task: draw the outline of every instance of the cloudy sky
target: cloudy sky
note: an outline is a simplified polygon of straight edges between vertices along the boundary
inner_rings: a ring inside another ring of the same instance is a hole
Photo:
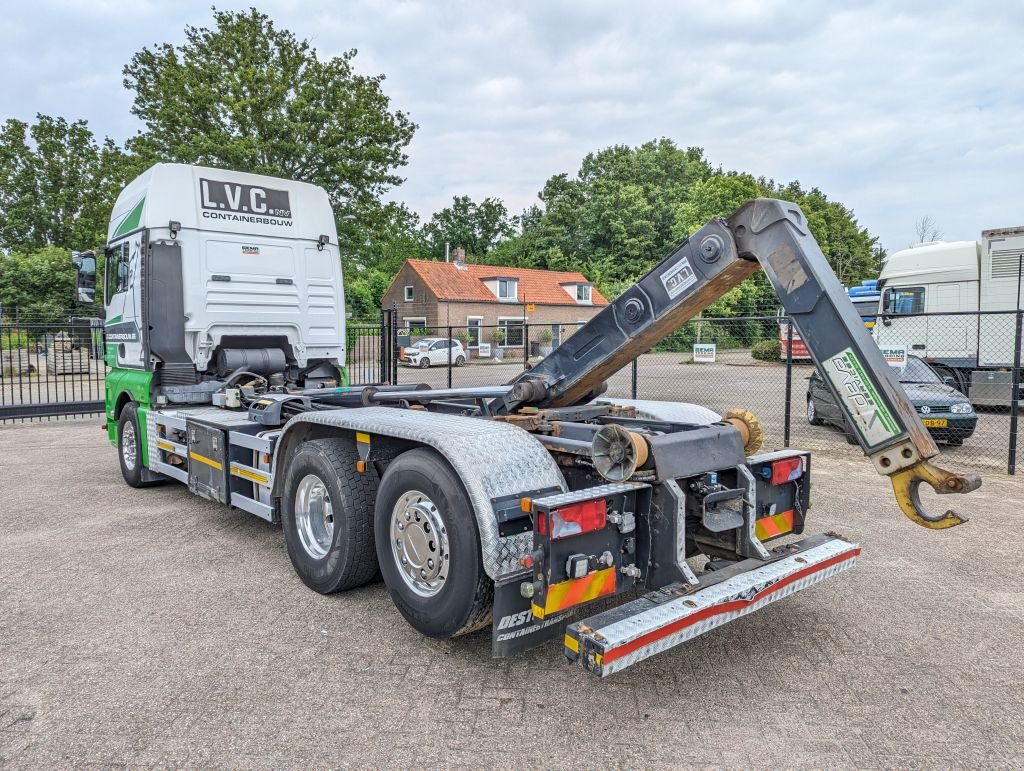
[[[310,40],[323,57],[356,47],[361,72],[386,74],[385,91],[420,127],[409,150],[408,181],[393,194],[425,217],[458,194],[502,197],[514,212],[531,203],[548,175],[576,170],[584,153],[615,143],[636,144],[660,136],[704,148],[713,164],[819,188],[848,205],[891,252],[912,241],[915,221],[928,213],[949,239],[976,239],[983,228],[1024,224],[1024,4],[1012,2],[949,2],[902,0],[854,3],[799,0],[711,0],[707,2],[658,2],[594,0],[501,3],[424,1],[268,0],[257,5],[281,25]],[[0,116],[31,120],[36,112],[87,119],[95,131],[123,141],[138,129],[120,70],[139,47],[182,39],[185,24],[207,25],[210,1],[7,0],[0,30]],[[220,9],[251,5],[223,2]]]

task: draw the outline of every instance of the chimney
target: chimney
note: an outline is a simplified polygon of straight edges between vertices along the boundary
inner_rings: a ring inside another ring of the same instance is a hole
[[[466,270],[465,259],[466,254],[465,249],[461,247],[457,247],[452,251],[453,262],[457,270]]]

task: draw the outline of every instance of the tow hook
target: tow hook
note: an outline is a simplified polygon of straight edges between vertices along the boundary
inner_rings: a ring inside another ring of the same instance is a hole
[[[890,478],[898,505],[906,516],[918,524],[931,529],[943,529],[952,527],[969,521],[966,517],[951,509],[946,511],[944,515],[932,515],[927,512],[920,499],[919,491],[921,483],[926,482],[939,494],[966,494],[978,489],[981,484],[981,477],[975,473],[963,474],[951,472],[933,465],[925,459],[910,466],[892,473]]]

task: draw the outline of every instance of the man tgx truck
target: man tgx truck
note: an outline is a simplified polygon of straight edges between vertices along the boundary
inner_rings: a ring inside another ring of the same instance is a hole
[[[758,268],[764,268],[878,472],[891,478],[899,505],[916,523],[941,529],[964,521],[956,512],[933,515],[921,506],[917,487],[925,481],[942,493],[969,492],[980,480],[942,470],[929,462],[938,451],[823,258],[797,205],[770,199],[753,200],[725,219],[713,219],[536,366],[505,385],[444,389],[404,385],[346,386],[343,284],[333,215],[325,191],[304,183],[208,168],[161,163],[127,186],[115,205],[105,252],[106,425],[126,482],[134,488],[169,479],[186,485],[193,493],[282,525],[288,554],[300,579],[316,592],[331,593],[366,584],[379,573],[401,615],[425,636],[450,637],[492,626],[494,655],[505,656],[561,634],[567,657],[602,677],[854,566],[860,547],[832,533],[779,541],[805,532],[809,518],[811,458],[799,449],[759,453],[760,429],[754,416],[739,409],[722,417],[698,405],[605,398],[604,381]],[[75,256],[83,294],[95,280],[95,254]],[[638,597],[585,618],[588,605],[639,592]]]

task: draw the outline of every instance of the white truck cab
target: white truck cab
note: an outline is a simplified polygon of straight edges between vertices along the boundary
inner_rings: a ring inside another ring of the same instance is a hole
[[[1020,275],[1024,257],[1024,227],[984,230],[981,241],[937,241],[920,244],[891,254],[881,271],[879,284],[882,290],[879,309],[881,322],[873,328],[877,342],[884,346],[905,346],[909,353],[925,358],[953,381],[976,405],[999,406],[1009,404],[1013,375],[1006,369],[1013,366],[1015,333],[1014,312],[1019,308],[1022,289]]]
[[[226,375],[226,370],[271,361],[297,373],[323,363],[322,376],[336,376],[345,363],[344,296],[334,216],[326,192],[314,185],[259,175],[179,164],[156,164],[137,178],[118,195],[109,227],[103,292],[109,364],[114,367],[148,371],[156,377],[156,385],[190,386],[200,383],[206,375]]]

